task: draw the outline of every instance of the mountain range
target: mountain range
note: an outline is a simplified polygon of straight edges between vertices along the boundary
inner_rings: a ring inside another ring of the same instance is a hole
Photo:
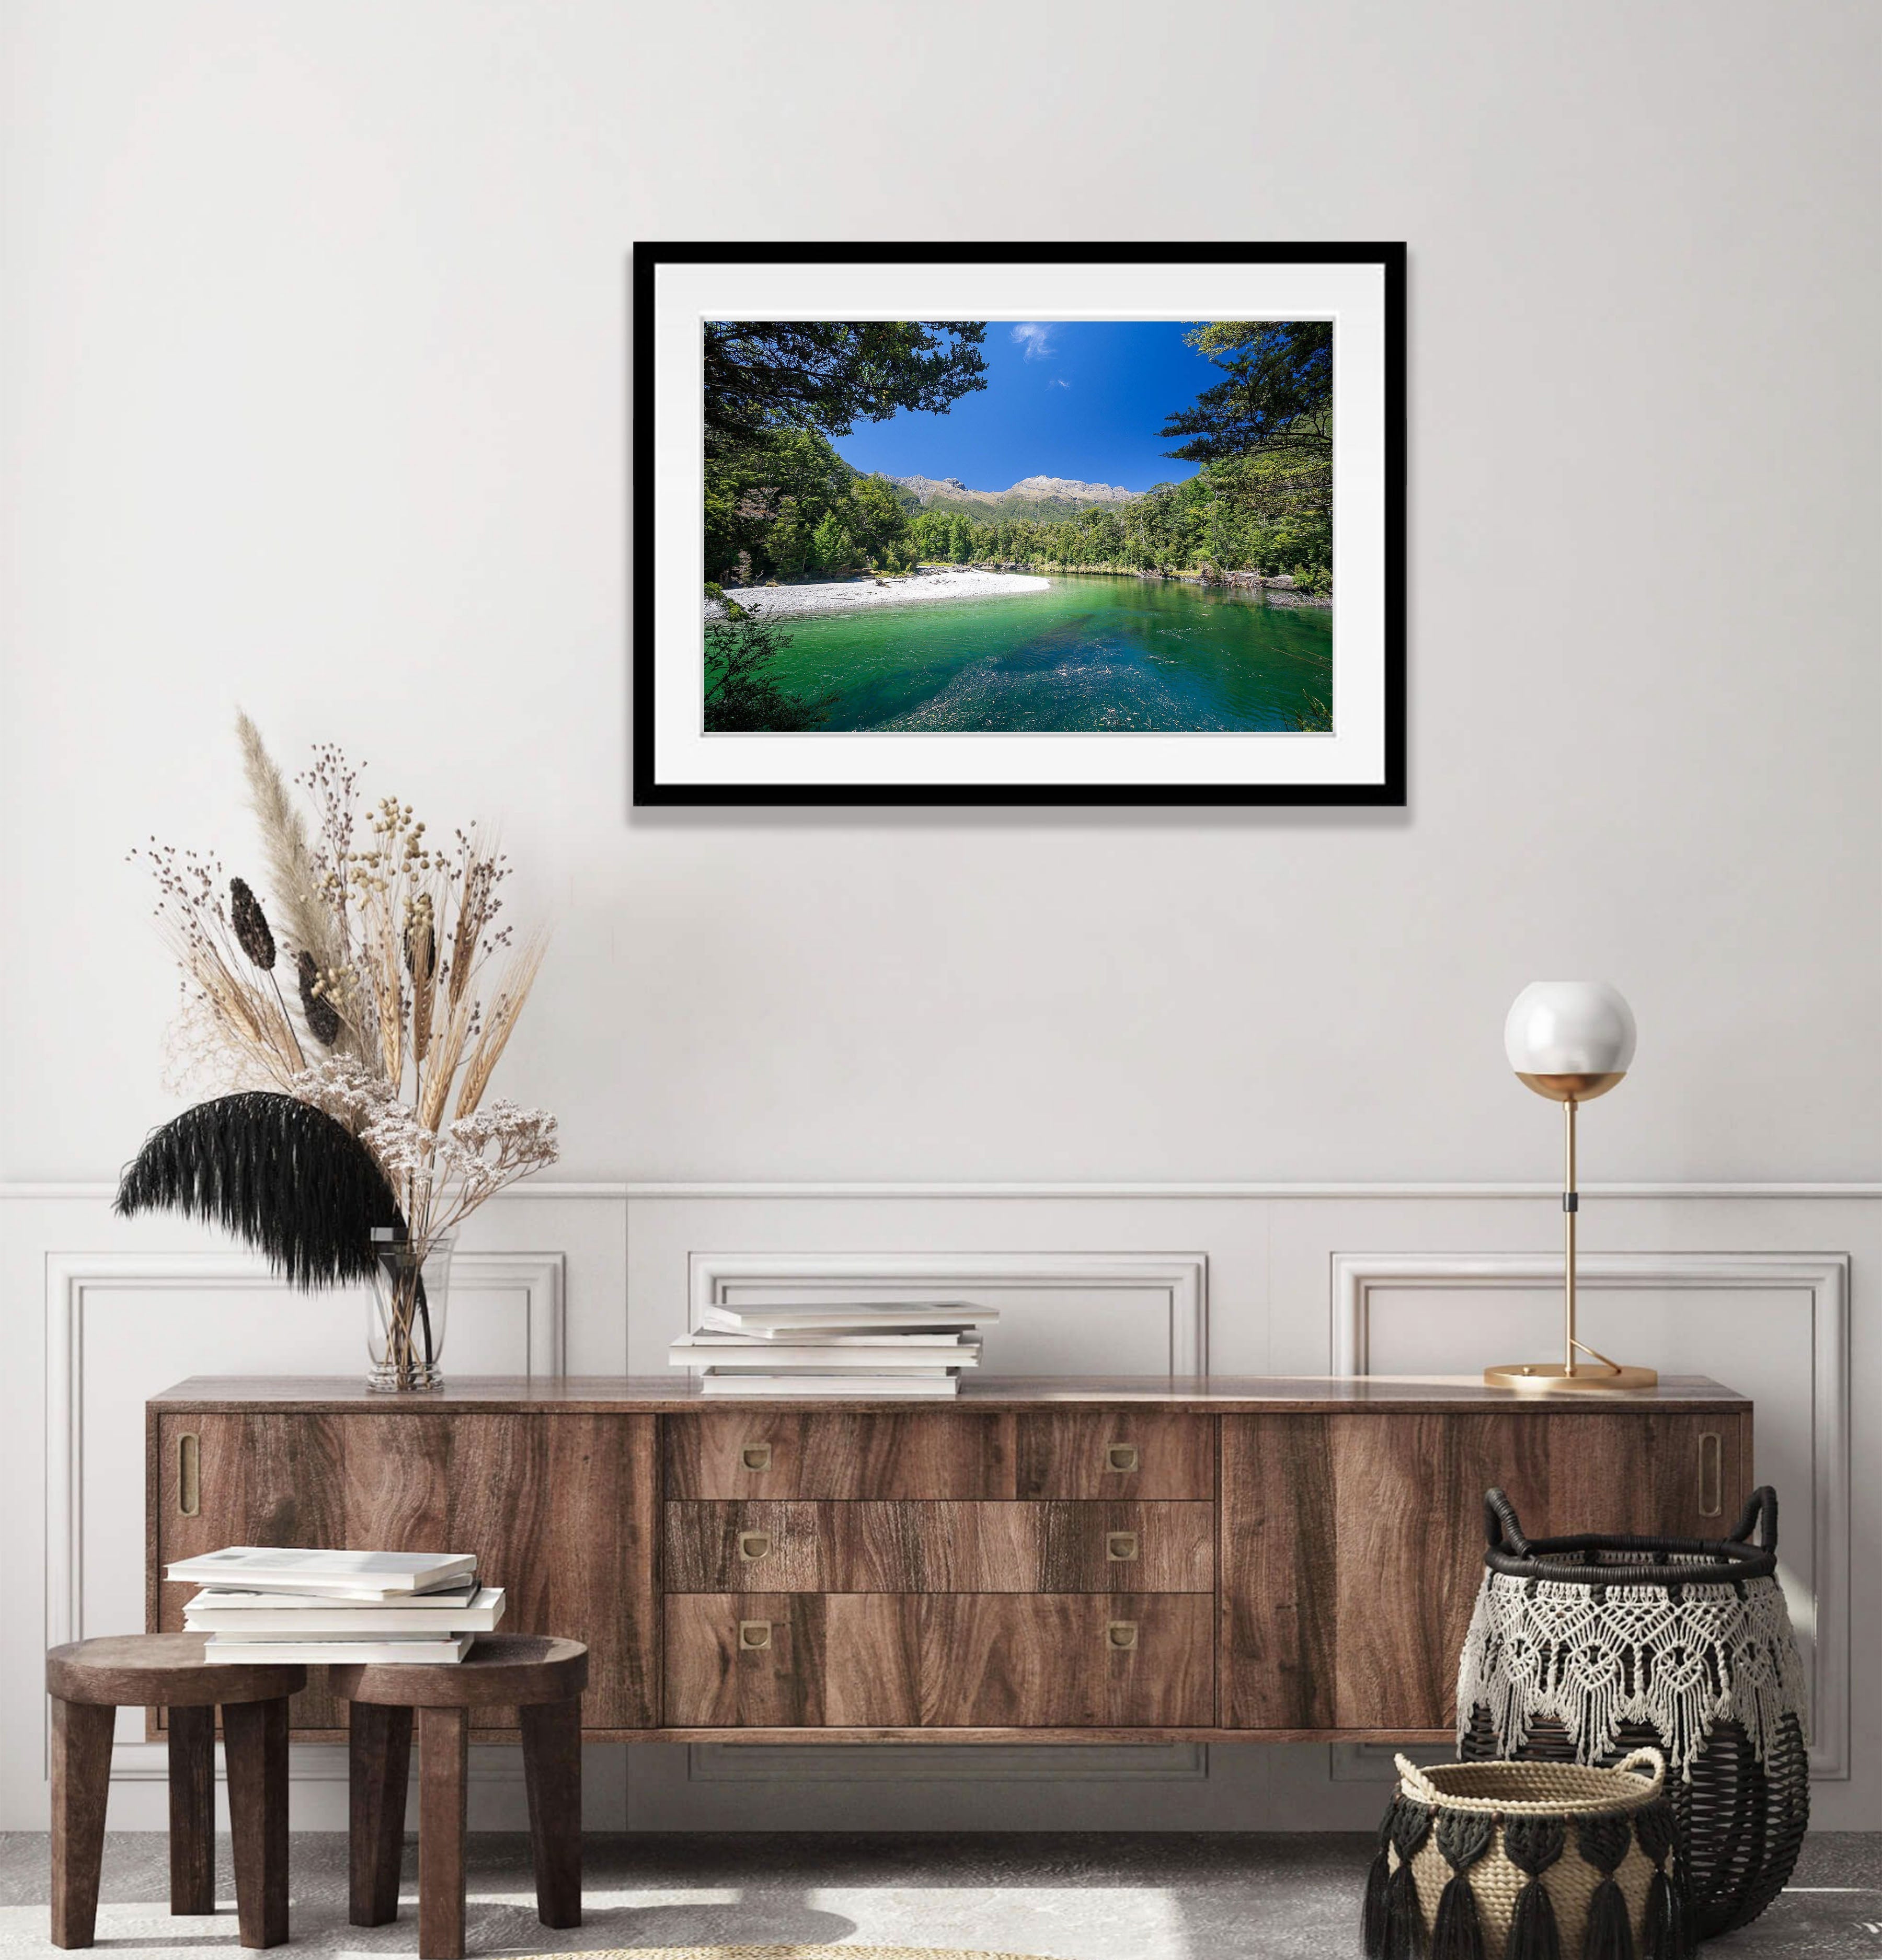
[[[1142,494],[1107,485],[1045,476],[1033,476],[999,492],[970,489],[958,478],[936,479],[919,475],[887,479],[919,508],[981,519],[1008,517],[1052,522],[1095,505],[1116,505],[1135,501]]]

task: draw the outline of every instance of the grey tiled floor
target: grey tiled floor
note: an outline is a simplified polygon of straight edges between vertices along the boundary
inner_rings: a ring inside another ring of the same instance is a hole
[[[578,1932],[550,1933],[536,1922],[525,1839],[485,1834],[471,1840],[470,1936],[473,1952],[502,1955],[722,1943],[890,1943],[1010,1951],[1056,1960],[1337,1960],[1356,1952],[1356,1904],[1372,1841],[1368,1836],[1017,1834],[845,1837],[770,1833],[764,1835],[591,1837],[586,1848],[586,1923]],[[1704,1950],[1718,1960],[1882,1955],[1882,1836],[1818,1834],[1807,1841],[1794,1888],[1754,1927]],[[226,1840],[220,1844],[219,1915],[209,1920],[169,1917],[166,1841],[161,1835],[123,1834],[107,1841],[98,1947],[116,1959],[223,1952],[238,1960]],[[304,1833],[293,1848],[293,1948],[324,1956],[407,1955],[414,1952],[415,1853],[409,1843],[400,1922],[368,1931],[347,1925],[344,1838]],[[46,1960],[46,1841],[42,1835],[0,1836],[0,1960]]]

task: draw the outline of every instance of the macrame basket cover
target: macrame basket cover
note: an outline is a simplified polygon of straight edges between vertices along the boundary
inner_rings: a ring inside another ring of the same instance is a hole
[[[1788,1882],[1808,1823],[1807,1689],[1775,1566],[1777,1500],[1768,1487],[1756,1492],[1731,1537],[1715,1541],[1590,1535],[1528,1541],[1503,1492],[1486,1496],[1486,1570],[1460,1659],[1457,1701],[1460,1758],[1606,1764],[1642,1742],[1661,1749],[1697,1937],[1708,1939],[1746,1924],[1764,1910]]]
[[[1399,1782],[1368,1882],[1362,1933],[1370,1960],[1683,1960],[1694,1947],[1689,1911],[1677,1859],[1664,1760],[1657,1750],[1643,1747],[1609,1769],[1556,1763],[1452,1763],[1422,1769],[1398,1757]]]

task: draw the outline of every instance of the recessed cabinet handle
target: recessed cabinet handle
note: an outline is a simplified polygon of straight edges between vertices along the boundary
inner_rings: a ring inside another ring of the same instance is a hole
[[[738,1644],[742,1651],[753,1651],[767,1649],[771,1646],[772,1624],[768,1621],[741,1621],[738,1625]]]
[[[190,1518],[199,1515],[201,1506],[199,1435],[193,1432],[183,1432],[177,1438],[177,1483],[178,1514]]]
[[[772,1452],[770,1444],[747,1445],[740,1451],[741,1465],[747,1471],[754,1472],[763,1472],[770,1466]]]
[[[1108,1623],[1107,1630],[1107,1645],[1114,1650],[1128,1650],[1134,1649],[1137,1644],[1138,1628],[1135,1622],[1113,1621]]]
[[[1107,1560],[1114,1562],[1135,1561],[1138,1556],[1138,1541],[1136,1533],[1127,1532],[1109,1533],[1107,1543]]]
[[[773,1547],[770,1534],[760,1531],[750,1531],[740,1533],[738,1536],[739,1557],[747,1561],[756,1561],[767,1556]]]
[[[1116,1472],[1135,1472],[1139,1468],[1139,1452],[1136,1446],[1126,1443],[1113,1443],[1108,1446],[1107,1452],[1107,1466],[1111,1471]]]
[[[1702,1432],[1698,1441],[1698,1515],[1708,1518],[1720,1516],[1723,1512],[1722,1438],[1718,1432]]]

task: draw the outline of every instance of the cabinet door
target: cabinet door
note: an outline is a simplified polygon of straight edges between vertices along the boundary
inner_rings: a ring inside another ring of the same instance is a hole
[[[155,1631],[182,1631],[183,1605],[199,1587],[161,1579],[164,1565],[234,1545],[327,1548],[346,1545],[342,1512],[342,1424],[337,1418],[307,1414],[217,1413],[160,1415],[154,1438],[157,1454],[149,1488],[155,1514],[148,1521],[152,1555],[151,1624]],[[309,1687],[291,1702],[291,1722],[298,1730],[333,1729],[340,1720],[323,1669],[309,1669]]]
[[[1482,1573],[1484,1491],[1494,1485],[1508,1491],[1532,1537],[1580,1531],[1717,1537],[1729,1529],[1749,1490],[1750,1417],[1642,1409],[1256,1416],[1224,1418],[1219,1532],[1221,1688],[1224,1726],[1249,1729],[1370,1731],[1401,1736],[1450,1727],[1458,1653]]]
[[[654,1580],[658,1495],[656,1418],[561,1412],[480,1414],[376,1412],[341,1418],[344,1436],[346,1542],[355,1546],[476,1553],[479,1578],[508,1592],[503,1632],[552,1634],[584,1641],[591,1650],[583,1726],[594,1730],[654,1726],[659,1711],[658,1612]],[[514,1728],[514,1711],[502,1709],[479,1719],[492,1727]]]

